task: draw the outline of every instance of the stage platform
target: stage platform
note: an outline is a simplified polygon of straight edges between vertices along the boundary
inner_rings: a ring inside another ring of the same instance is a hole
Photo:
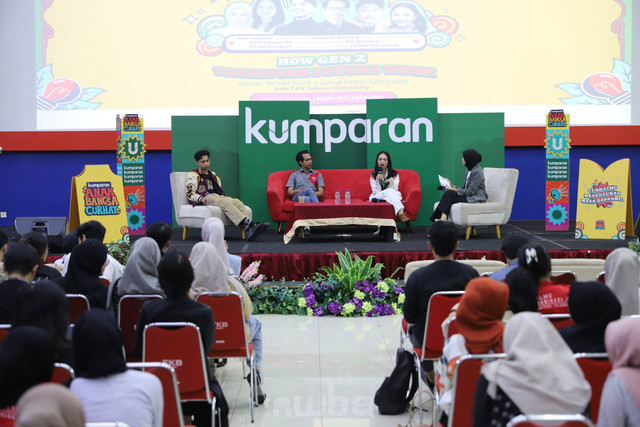
[[[275,223],[253,242],[240,239],[240,229],[231,227],[226,229],[229,252],[243,256],[243,268],[254,260],[262,260],[260,271],[270,280],[276,281],[285,280],[299,281],[308,279],[321,267],[330,265],[337,261],[335,253],[347,249],[363,258],[373,254],[376,261],[384,263],[383,276],[386,277],[410,261],[433,258],[427,246],[427,226],[414,226],[413,234],[403,225],[399,225],[401,242],[385,242],[374,239],[373,233],[376,229],[371,227],[318,228],[312,230],[311,234],[303,239],[297,236],[288,244],[284,245],[282,233],[275,234]],[[603,258],[615,248],[626,247],[632,238],[628,238],[624,241],[616,240],[574,239],[573,224],[569,232],[545,232],[543,221],[512,221],[500,228],[502,236],[512,233],[519,233],[528,236],[532,242],[543,245],[554,258]],[[460,248],[456,255],[458,259],[477,259],[481,258],[503,260],[500,250],[501,240],[496,237],[494,227],[477,227],[477,235],[465,240],[465,228],[460,227]],[[172,247],[188,255],[193,246],[201,240],[200,229],[189,229],[186,241],[181,239],[182,229],[175,229],[172,239]],[[14,227],[1,227],[11,241],[18,236]],[[402,278],[403,272],[394,277]]]

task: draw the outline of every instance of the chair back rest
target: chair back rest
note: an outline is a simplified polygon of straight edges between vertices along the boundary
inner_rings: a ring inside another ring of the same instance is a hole
[[[538,415],[531,414],[529,415],[519,415],[510,420],[506,427],[540,427],[545,426],[568,427],[594,427],[590,420],[580,414],[542,414]]]
[[[151,295],[125,295],[119,300],[118,309],[118,325],[123,334],[124,344],[126,354],[129,355],[133,354],[133,347],[135,340],[135,330],[142,306],[146,301],[153,300],[162,299],[162,296],[157,294],[153,294]]]
[[[448,423],[448,427],[467,427],[473,425],[472,412],[474,397],[477,383],[480,376],[481,367],[486,360],[493,360],[506,357],[504,353],[495,354],[463,355],[456,362],[453,380],[453,396]]]
[[[84,312],[90,310],[89,300],[85,295],[79,294],[66,294],[68,300],[69,306],[69,321],[70,325],[75,324],[76,319]]]
[[[573,271],[578,281],[593,281],[595,277],[597,277],[598,273],[604,270],[605,260],[597,258],[551,258],[551,267],[552,271]]]
[[[180,206],[189,203],[186,193],[186,182],[187,172],[171,172],[170,175],[171,190],[174,209],[177,214],[180,210]]]
[[[72,367],[67,364],[63,363],[54,363],[54,369],[52,377],[51,382],[59,384],[64,385],[69,381],[75,378],[75,372]]]
[[[242,302],[241,296],[235,292],[207,292],[199,294],[196,298],[196,301],[209,306],[212,310],[215,316],[215,340],[209,357],[250,357],[249,352],[245,326]]]
[[[457,323],[456,321],[456,317],[455,315],[448,318],[445,324],[444,331],[445,345],[449,340],[452,336],[458,333]]]
[[[485,273],[493,273],[507,266],[504,262],[497,260],[469,259],[455,261],[471,266],[481,275]],[[404,280],[406,282],[411,274],[418,269],[435,262],[435,260],[421,260],[419,261],[411,261],[405,265]]]
[[[167,363],[175,369],[179,382],[179,389],[180,393],[194,392],[206,389],[207,396],[209,397],[207,372],[199,329],[195,324],[186,322],[159,322],[146,325],[143,336],[143,362],[160,362]]]
[[[551,271],[550,281],[556,284],[570,284],[576,280],[576,273],[572,271]]]
[[[542,314],[542,317],[547,318],[558,331],[563,328],[567,326],[571,326],[575,324],[569,313],[558,313],[554,314]]]
[[[605,273],[606,272],[602,271],[596,275],[596,280],[602,283],[606,283],[606,280]]]
[[[424,358],[440,358],[444,344],[444,337],[441,325],[449,315],[453,306],[460,301],[464,291],[441,291],[433,294],[429,300],[426,319],[422,353]]]
[[[0,344],[3,340],[8,334],[11,328],[11,324],[0,324]]]
[[[575,353],[574,357],[584,374],[591,387],[592,392],[591,397],[590,408],[591,418],[594,423],[597,423],[601,396],[604,384],[609,374],[612,369],[612,365],[608,358],[608,353]]]
[[[519,173],[518,169],[508,168],[495,168],[485,167],[483,171],[485,178],[485,184],[488,198],[487,202],[496,202],[504,204],[506,218],[510,217],[511,212],[516,190]]]
[[[162,385],[164,405],[163,414],[163,427],[184,427],[183,416],[180,400],[180,396],[177,383],[177,377],[174,369],[169,365],[165,363],[151,362],[140,363],[139,361],[132,363],[127,363],[127,367],[131,369],[139,369],[154,375],[159,379]]]

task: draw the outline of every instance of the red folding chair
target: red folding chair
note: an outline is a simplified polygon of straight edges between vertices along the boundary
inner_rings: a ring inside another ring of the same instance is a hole
[[[258,406],[257,395],[257,372],[254,360],[253,345],[248,338],[244,318],[242,299],[238,293],[232,292],[207,292],[197,295],[196,301],[209,306],[212,310],[215,316],[216,331],[214,344],[208,358],[242,358],[243,362],[249,360],[249,368],[251,377],[250,390],[251,422],[254,422],[254,406]],[[244,375],[244,364],[243,366],[243,377]]]
[[[175,369],[178,379],[178,385],[181,402],[205,402],[211,407],[212,425],[215,426],[216,414],[216,397],[210,389],[205,357],[199,329],[195,324],[187,322],[159,322],[146,325],[143,334],[143,362],[160,362],[167,363]]]
[[[544,426],[567,427],[594,427],[590,420],[580,414],[575,414],[557,415],[553,414],[533,415],[519,415],[510,420],[506,427],[540,427]]]
[[[54,369],[52,377],[51,382],[63,385],[65,385],[71,380],[75,379],[75,373],[72,367],[67,364],[63,363],[54,363]]]
[[[164,404],[163,415],[163,427],[184,427],[184,423],[182,409],[180,402],[180,396],[177,383],[177,379],[175,370],[169,364],[157,362],[134,362],[126,364],[128,368],[142,370],[156,376],[162,382]]]
[[[567,326],[571,326],[575,324],[569,313],[557,313],[555,314],[542,314],[542,317],[547,318],[552,324],[557,331]]]
[[[459,358],[456,363],[453,379],[453,395],[449,414],[447,427],[467,427],[473,424],[472,414],[474,397],[482,366],[484,362],[506,357],[505,353],[497,353],[495,354],[488,354],[464,355]],[[441,412],[436,411],[436,416]]]
[[[592,392],[590,405],[591,419],[593,423],[597,423],[598,419],[600,400],[604,384],[612,368],[612,364],[608,359],[608,353],[575,353],[574,357],[584,374],[591,387]]]
[[[69,321],[70,325],[75,324],[76,319],[84,312],[90,310],[89,300],[85,295],[79,294],[66,294],[69,304]]]
[[[0,344],[8,334],[11,328],[11,324],[0,324]]]
[[[556,284],[570,284],[576,280],[576,276],[575,272],[571,271],[552,271],[550,281]]]
[[[153,300],[162,299],[162,296],[157,294],[152,294],[150,295],[125,295],[119,300],[118,307],[118,325],[123,334],[124,346],[127,359],[128,360],[138,359],[133,355],[133,348],[135,340],[135,330],[142,306],[146,301]]]
[[[452,316],[446,321],[444,329],[444,335],[445,345],[446,345],[451,337],[452,336],[458,333],[457,323],[456,320],[456,315]]]

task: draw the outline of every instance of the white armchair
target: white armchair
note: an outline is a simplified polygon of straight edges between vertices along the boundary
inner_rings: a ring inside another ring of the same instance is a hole
[[[475,226],[495,225],[497,237],[501,239],[500,230],[500,226],[507,223],[511,214],[519,173],[518,169],[506,168],[490,168],[488,167],[483,169],[488,200],[484,203],[456,203],[452,205],[449,218],[453,223],[467,227],[466,234],[466,239],[469,239],[471,231],[475,232]],[[434,209],[438,206],[436,202]]]
[[[214,206],[194,206],[189,203],[186,194],[186,176],[188,172],[172,172],[170,175],[171,188],[176,220],[179,225],[183,227],[183,233],[182,240],[186,239],[188,227],[192,227],[201,228],[205,220],[211,217],[215,217],[221,219],[225,226],[234,226],[230,219],[224,213],[221,208]],[[252,212],[251,208],[245,205],[247,216],[251,221],[252,218]],[[241,233],[243,240],[245,237],[244,228],[241,226]]]

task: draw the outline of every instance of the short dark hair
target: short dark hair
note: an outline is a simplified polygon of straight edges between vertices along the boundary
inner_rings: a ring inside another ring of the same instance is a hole
[[[447,256],[453,253],[456,247],[458,240],[458,232],[456,227],[452,222],[446,221],[438,221],[430,227],[428,237],[436,254],[440,256]]]
[[[34,247],[40,257],[45,254],[48,248],[48,243],[49,245],[48,239],[44,233],[36,231],[32,231],[23,235],[21,240],[26,243]]]
[[[356,9],[358,9],[365,4],[374,4],[380,7],[380,8],[384,8],[385,4],[385,0],[358,0],[356,5]]]
[[[529,243],[529,239],[525,236],[521,234],[510,234],[505,236],[502,242],[501,249],[505,256],[507,258],[512,260],[517,258],[519,249]]]
[[[4,263],[7,274],[18,273],[22,275],[27,275],[32,271],[33,267],[40,264],[40,258],[35,248],[32,246],[24,242],[15,242],[8,246],[4,256]]]
[[[205,149],[203,149],[198,151],[194,154],[194,158],[197,163],[203,156],[211,157],[210,154],[209,150]]]
[[[169,299],[176,299],[185,295],[189,290],[194,279],[194,275],[192,266],[186,255],[183,254],[176,250],[170,250],[161,260],[158,266],[158,275],[159,283]]]
[[[70,232],[64,237],[63,242],[63,251],[67,254],[72,252],[73,248],[79,244],[79,239],[78,234],[76,230],[73,230]]]
[[[524,311],[538,311],[538,283],[527,270],[521,267],[517,267],[506,276],[505,281],[509,288],[509,296],[508,305],[510,309],[514,314]]]
[[[0,230],[0,249],[6,244],[8,243],[8,238],[7,234]]]
[[[550,257],[545,248],[540,245],[533,245],[529,244],[520,248],[518,255],[518,266],[523,268],[529,272],[535,280],[539,281],[540,280],[551,272],[551,262]]]
[[[106,229],[98,220],[92,220],[87,222],[80,225],[77,229],[77,234],[80,239],[84,236],[88,239],[95,239],[103,243],[104,238],[106,234]]]
[[[299,163],[303,161],[303,155],[305,154],[309,154],[311,153],[307,150],[300,150],[296,155],[296,161]]]
[[[164,222],[155,222],[147,226],[146,232],[146,236],[151,238],[157,243],[160,250],[161,250],[171,238],[172,233],[172,229],[170,225]]]

